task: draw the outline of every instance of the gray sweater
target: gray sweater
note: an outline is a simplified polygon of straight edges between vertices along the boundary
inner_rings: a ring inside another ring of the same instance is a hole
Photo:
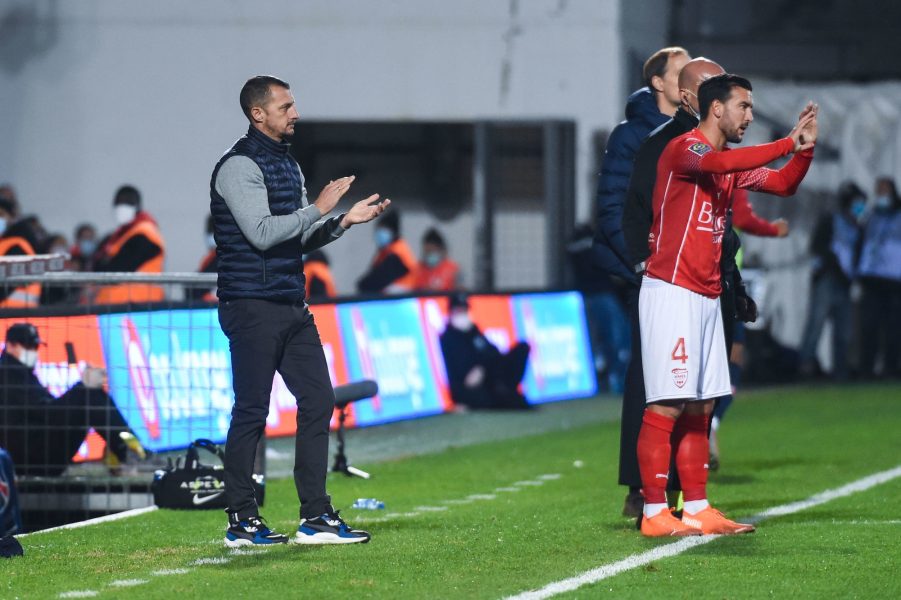
[[[221,195],[241,231],[251,245],[259,250],[264,251],[280,243],[300,235],[305,253],[321,247],[341,237],[346,230],[339,225],[342,215],[324,220],[319,209],[308,201],[305,186],[303,190],[301,209],[286,215],[272,215],[269,208],[268,197],[262,172],[255,162],[248,157],[238,155],[227,159],[220,168],[216,176],[215,189]]]

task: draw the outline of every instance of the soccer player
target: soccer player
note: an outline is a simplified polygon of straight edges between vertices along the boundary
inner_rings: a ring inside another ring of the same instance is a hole
[[[789,136],[772,143],[729,151],[726,142],[739,143],[754,116],[750,81],[736,75],[724,74],[707,79],[698,89],[700,126],[670,141],[659,159],[653,199],[654,219],[649,237],[650,255],[639,298],[642,357],[647,403],[637,448],[645,501],[641,531],[647,536],[749,533],[754,526],[733,522],[711,506],[707,500],[708,420],[716,398],[731,393],[719,297],[722,290],[720,264],[727,205],[735,187],[787,196],[794,193],[809,168],[817,135],[817,107],[809,103]],[[668,510],[665,493],[673,448],[685,500],[682,520],[676,519]],[[795,156],[778,171],[763,166],[792,152]]]

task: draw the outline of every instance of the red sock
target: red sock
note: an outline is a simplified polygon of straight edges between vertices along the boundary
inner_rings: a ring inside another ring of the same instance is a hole
[[[666,503],[666,487],[671,454],[671,446],[670,439],[676,420],[646,409],[644,416],[637,443],[637,454],[643,487],[642,491],[646,503],[650,504],[659,503]]]
[[[700,500],[706,499],[706,487],[708,475],[709,443],[707,434],[709,417],[705,415],[696,415],[683,413],[676,423],[673,439],[673,443],[676,453],[676,463],[685,501]]]

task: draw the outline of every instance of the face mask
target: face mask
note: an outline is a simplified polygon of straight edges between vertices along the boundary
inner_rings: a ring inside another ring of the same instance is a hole
[[[393,240],[393,235],[392,231],[386,228],[375,228],[375,241],[376,245],[380,250],[390,244]]]
[[[126,204],[119,204],[114,207],[114,214],[115,220],[118,225],[123,225],[133,221],[137,213],[136,207]]]
[[[859,220],[863,214],[865,210],[866,206],[866,201],[862,199],[857,199],[852,202],[850,207],[850,211],[853,217]]]
[[[23,350],[19,359],[24,365],[32,369],[36,364],[38,356],[38,350]]]
[[[434,268],[440,264],[442,260],[441,254],[436,252],[430,252],[425,254],[424,258],[424,262],[426,266],[430,268]]]
[[[683,105],[687,110],[691,114],[700,121],[700,114],[688,103]],[[689,90],[685,89],[681,90],[693,96],[697,99],[697,95]]]
[[[216,248],[216,244],[215,239],[213,234],[207,234],[206,238],[205,239],[207,248],[212,249]]]
[[[50,249],[50,254],[67,254],[69,249],[65,246],[55,246]]]
[[[875,198],[874,203],[875,208],[880,209],[886,209],[890,208],[891,204],[891,197],[887,195],[880,195]]]
[[[453,327],[457,329],[464,330],[468,330],[472,326],[472,322],[467,312],[453,312],[450,317],[450,322]]]
[[[8,224],[8,220],[4,218],[0,218],[0,236],[1,234],[2,236],[6,229]]]
[[[86,240],[81,240],[78,244],[80,252],[83,256],[88,256],[92,255],[95,251],[97,247],[97,241],[90,239],[84,239]]]

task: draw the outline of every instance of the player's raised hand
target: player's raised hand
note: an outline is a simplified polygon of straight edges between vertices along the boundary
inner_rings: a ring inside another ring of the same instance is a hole
[[[372,194],[371,196],[354,204],[341,220],[340,224],[345,230],[355,224],[359,224],[368,222],[374,219],[384,212],[391,203],[390,199],[379,201],[379,194]]]
[[[354,180],[356,176],[348,176],[329,182],[320,193],[314,204],[320,211],[323,216],[332,211],[338,202],[349,189],[350,185]]]
[[[816,119],[817,113],[815,106],[813,110],[805,110],[802,114],[796,126],[792,130],[789,136],[794,141],[794,151],[795,153],[812,148],[816,140],[817,130]]]
[[[800,138],[803,147],[800,149],[805,150],[813,147],[818,137],[818,105],[814,104],[812,112],[814,119],[808,122],[802,130]]]

